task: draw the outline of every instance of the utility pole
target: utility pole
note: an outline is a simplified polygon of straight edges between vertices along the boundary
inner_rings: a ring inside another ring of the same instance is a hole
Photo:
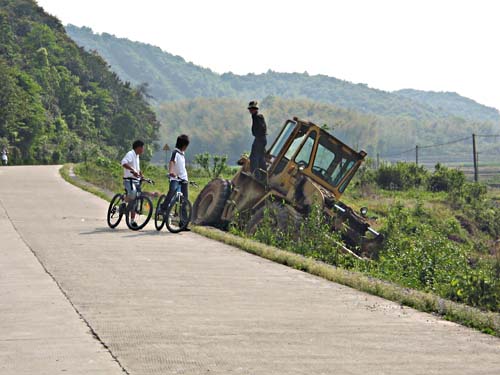
[[[419,161],[419,157],[418,150],[419,152],[419,147],[420,146],[416,145],[416,160],[415,158],[416,162],[417,167],[418,165]]]
[[[474,174],[474,181],[477,182],[478,182],[478,162],[477,158],[476,141],[476,134],[473,133],[472,135],[473,151],[473,156]]]

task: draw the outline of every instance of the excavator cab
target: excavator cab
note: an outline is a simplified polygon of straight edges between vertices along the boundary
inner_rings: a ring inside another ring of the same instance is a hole
[[[298,172],[308,177],[328,191],[334,194],[335,198],[339,199],[347,187],[366,155],[365,151],[357,152],[327,132],[311,122],[306,122],[295,118],[286,122],[278,136],[268,152],[269,167],[267,173],[271,185],[286,186],[290,175],[294,175]]]

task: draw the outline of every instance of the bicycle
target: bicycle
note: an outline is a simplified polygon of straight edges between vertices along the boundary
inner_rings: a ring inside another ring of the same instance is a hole
[[[130,202],[126,203],[125,198],[127,194],[126,193],[117,193],[112,199],[108,208],[107,219],[108,226],[113,229],[118,226],[122,219],[123,215],[125,215],[127,225],[130,230],[139,230],[145,227],[151,218],[153,209],[153,203],[146,193],[138,191],[135,199]],[[144,182],[151,184],[155,184],[153,180],[144,178],[138,180],[141,185]],[[131,216],[133,211],[135,214],[134,220],[136,224],[135,226],[132,225]]]
[[[162,206],[166,200],[167,196],[164,194],[159,197],[155,213],[155,228],[159,231],[163,228],[164,224],[171,233],[178,233],[187,228],[191,220],[192,210],[192,205],[188,198],[183,195],[181,188],[181,184],[179,184],[175,193],[170,202],[166,211],[163,210]],[[189,182],[190,186],[197,187],[199,186],[194,182]],[[181,183],[189,183],[186,181],[180,180]]]

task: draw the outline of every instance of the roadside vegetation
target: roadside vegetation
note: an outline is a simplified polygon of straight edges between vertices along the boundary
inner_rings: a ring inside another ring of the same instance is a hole
[[[356,268],[365,271],[374,276],[409,287],[434,293],[446,298],[491,311],[500,311],[500,207],[497,191],[489,191],[485,185],[468,182],[462,172],[437,165],[432,173],[414,164],[400,163],[392,165],[385,165],[376,170],[365,167],[358,175],[346,199],[347,203],[360,206],[366,205],[372,208],[370,216],[386,237],[383,249],[376,261],[357,264]]]

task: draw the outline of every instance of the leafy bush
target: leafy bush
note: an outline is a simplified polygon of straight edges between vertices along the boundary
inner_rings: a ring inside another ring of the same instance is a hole
[[[424,186],[429,178],[429,174],[423,166],[418,166],[413,163],[407,163],[399,162],[395,164],[384,164],[376,171],[375,178],[376,181],[379,186],[385,189],[394,190],[406,190],[417,187]]]
[[[374,164],[373,159],[367,158],[357,171],[351,183],[353,185],[362,189],[371,187],[375,185],[376,183],[377,170],[374,169]]]
[[[438,163],[436,164],[434,173],[429,177],[428,184],[428,190],[435,192],[444,191],[454,191],[458,190],[462,188],[466,181],[465,176],[463,172],[458,170],[445,167]]]
[[[497,238],[500,236],[500,207],[491,200],[486,199],[487,188],[484,184],[478,183],[465,183],[458,189],[454,190],[449,193],[450,200],[456,208],[461,210],[466,218],[470,221],[481,231]]]

